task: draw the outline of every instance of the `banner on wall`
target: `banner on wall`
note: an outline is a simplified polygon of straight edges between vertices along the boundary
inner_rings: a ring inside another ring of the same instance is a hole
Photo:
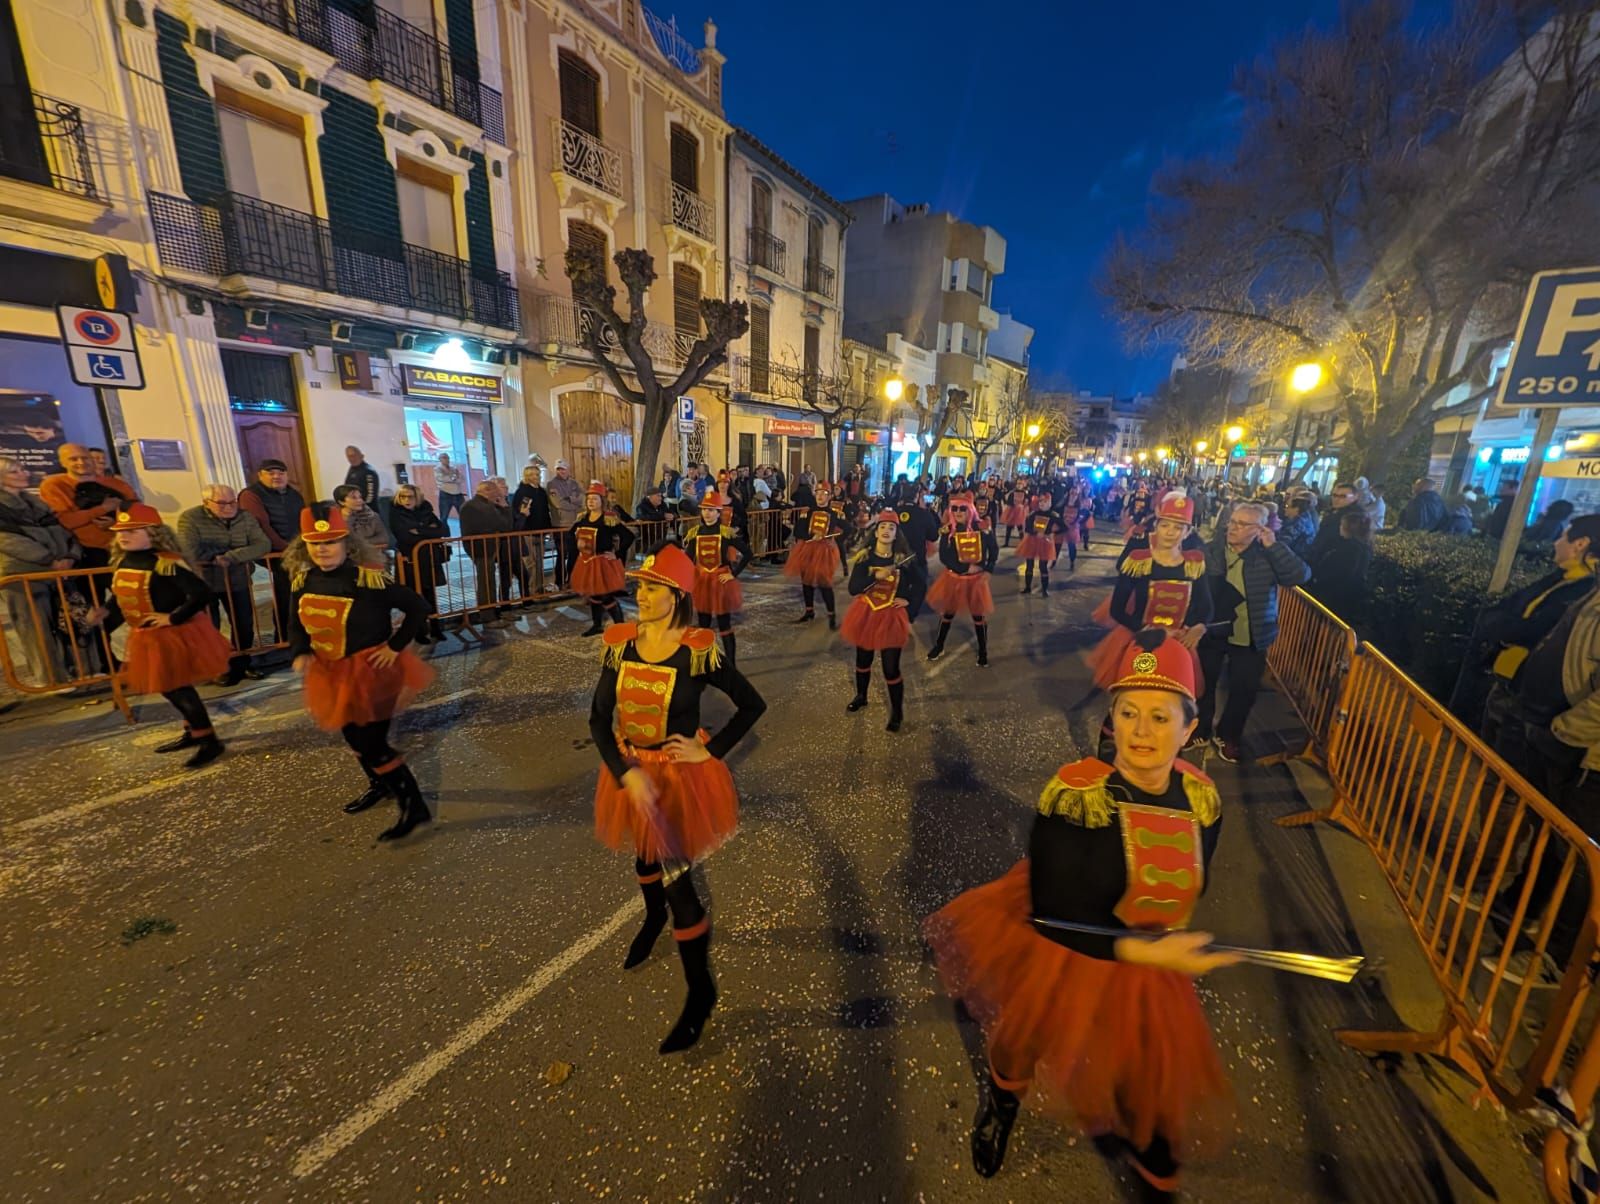
[[[17,460],[29,474],[31,488],[36,488],[45,476],[59,472],[58,449],[67,441],[61,421],[59,400],[49,393],[0,390],[0,455]]]

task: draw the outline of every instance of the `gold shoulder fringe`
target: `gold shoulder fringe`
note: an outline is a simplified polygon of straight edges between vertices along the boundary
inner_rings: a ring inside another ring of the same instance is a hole
[[[392,581],[381,567],[367,566],[358,566],[357,582],[359,587],[371,589],[383,589]]]
[[[1147,554],[1130,553],[1124,560],[1121,572],[1131,577],[1146,577],[1152,575],[1154,563],[1153,557]]]
[[[298,592],[303,589],[309,572],[309,568],[296,571],[291,577],[291,588],[293,592]]]
[[[702,649],[690,647],[690,676],[701,676],[714,671],[719,667],[723,659],[721,649],[720,639],[713,639],[708,646]]]
[[[602,662],[604,666],[619,670],[622,662],[624,650],[626,646],[625,641],[614,644],[608,643],[602,644]]]
[[[1215,823],[1220,816],[1220,796],[1214,785],[1196,775],[1182,774],[1183,787],[1191,809],[1203,826],[1209,826]]]
[[[1184,558],[1184,567],[1185,575],[1191,580],[1195,580],[1205,575],[1206,569],[1205,558],[1203,552],[1198,555],[1192,555],[1186,552]]]
[[[182,561],[181,557],[170,555],[162,555],[157,558],[156,565],[154,570],[156,574],[166,576],[175,576]]]
[[[1077,787],[1066,784],[1057,776],[1053,776],[1042,792],[1038,802],[1038,811],[1044,815],[1059,815],[1074,823],[1087,828],[1109,827],[1115,806],[1114,800],[1102,781],[1088,787]]]

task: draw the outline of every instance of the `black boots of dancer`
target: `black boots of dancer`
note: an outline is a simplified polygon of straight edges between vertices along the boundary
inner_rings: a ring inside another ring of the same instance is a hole
[[[1024,586],[1020,593],[1029,594],[1033,591],[1034,561],[1029,559],[1025,564]],[[1049,597],[1049,565],[1043,561],[1038,562],[1041,581],[1041,590],[1042,596]]]
[[[902,648],[886,648],[880,653],[890,707],[890,717],[884,730],[898,732],[903,722],[904,681],[900,669]],[[853,714],[867,706],[873,656],[872,650],[858,648],[856,652],[855,675],[856,695],[845,709]]]
[[[971,1150],[975,1172],[985,1178],[992,1178],[1002,1167],[1010,1135],[1020,1107],[1020,1096],[998,1085],[992,1077],[986,1076],[984,1084],[980,1091],[980,1101],[971,1136]]]
[[[368,788],[360,795],[343,806],[343,811],[348,814],[356,814],[366,810],[385,798],[389,797],[389,788],[372,769],[362,761],[361,766],[368,780]]]
[[[407,837],[418,825],[430,822],[433,817],[422,796],[420,788],[408,766],[402,761],[398,766],[379,773],[379,778],[397,801],[399,809],[399,818],[393,826],[379,834],[377,838],[381,843]]]
[[[697,1043],[718,999],[718,993],[709,965],[709,917],[705,917],[692,929],[674,928],[673,934],[682,964],[688,992],[684,1006],[673,1028],[659,1046],[659,1052],[664,1055],[685,1051]]]
[[[624,616],[619,601],[613,599],[604,604],[590,602],[589,607],[591,618],[591,626],[580,634],[586,637],[598,635],[603,631],[607,617],[614,624],[624,622]]]
[[[639,932],[632,941],[623,966],[624,970],[631,970],[643,964],[649,957],[668,919],[669,911],[661,866],[636,859],[636,873],[645,905],[644,921]]]
[[[835,607],[835,593],[831,587],[814,587],[810,585],[803,585],[804,611],[801,617],[795,620],[796,623],[805,623],[813,620],[815,616],[814,598],[819,591],[827,613],[830,630],[835,630],[837,626]]]
[[[947,640],[952,624],[954,615],[943,617],[934,643],[925,657],[931,661],[936,660],[944,653]],[[978,667],[988,667],[987,647],[988,643],[986,619],[978,618],[973,621],[978,652],[977,663]]]
[[[162,695],[179,712],[185,722],[180,737],[155,747],[154,752],[164,754],[190,749],[195,750],[185,761],[185,768],[200,768],[221,756],[226,747],[215,734],[206,707],[194,686],[185,686]]]
[[[647,962],[669,918],[687,986],[687,995],[680,1016],[658,1049],[663,1056],[683,1051],[697,1043],[719,998],[709,962],[710,918],[695,889],[691,871],[686,865],[668,881],[661,864],[636,859],[635,868],[645,906],[644,922],[630,944],[623,967],[626,972]]]
[[[953,621],[953,615],[942,616],[936,639],[925,658],[931,661],[936,660],[944,653],[946,643]]]

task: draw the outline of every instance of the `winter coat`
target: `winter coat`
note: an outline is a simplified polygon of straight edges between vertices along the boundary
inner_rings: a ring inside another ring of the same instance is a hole
[[[544,487],[523,482],[517,488],[510,499],[514,528],[523,531],[534,531],[549,530],[557,526],[552,513],[550,496]]]
[[[1446,514],[1446,509],[1443,500],[1435,490],[1427,489],[1411,498],[1402,511],[1399,522],[1400,528],[1404,530],[1434,531]]]
[[[1310,567],[1281,542],[1275,542],[1268,548],[1256,541],[1243,552],[1245,589],[1252,645],[1259,651],[1266,651],[1276,638],[1278,622],[1277,586],[1303,586],[1311,577]],[[1211,583],[1214,598],[1227,596],[1233,589],[1226,584],[1228,570],[1226,537],[1224,528],[1217,533],[1207,551],[1207,574],[1214,579]],[[1226,613],[1219,604],[1218,614]]]
[[[270,540],[252,514],[240,511],[231,519],[219,519],[202,505],[181,512],[176,527],[176,533],[185,558],[209,588],[215,593],[248,588],[254,564],[271,550]],[[230,563],[225,569],[213,563],[217,556],[226,556]]]
[[[49,507],[27,495],[0,490],[0,576],[50,571],[54,562],[63,559],[78,560],[82,550],[78,542],[62,525]]]

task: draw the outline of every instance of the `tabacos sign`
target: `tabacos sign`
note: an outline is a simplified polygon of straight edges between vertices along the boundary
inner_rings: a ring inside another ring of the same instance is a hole
[[[435,401],[499,403],[502,401],[501,378],[468,371],[405,364],[401,365],[403,388],[408,397]]]

